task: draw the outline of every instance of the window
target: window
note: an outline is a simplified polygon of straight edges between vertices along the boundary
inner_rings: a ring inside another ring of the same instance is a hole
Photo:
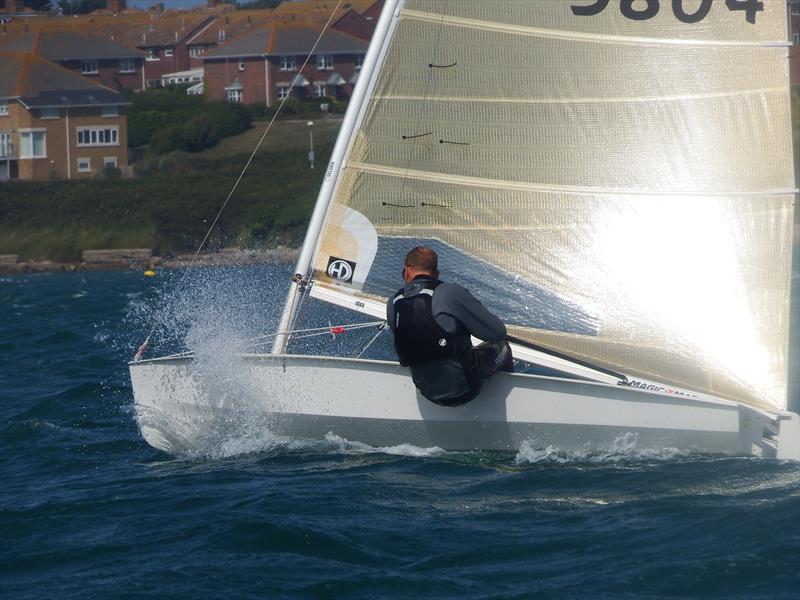
[[[83,60],[81,63],[81,74],[98,74],[98,60]]]
[[[6,158],[14,156],[13,148],[11,140],[11,133],[7,133],[3,132],[5,133],[0,133],[0,158]]]
[[[41,109],[41,113],[40,118],[43,119],[58,119],[60,116],[60,110],[56,107],[46,107]]]
[[[800,45],[800,33],[796,33],[792,34],[792,41],[794,45]]]
[[[80,173],[87,173],[91,172],[91,158],[77,158],[77,171]]]
[[[315,84],[315,96],[318,97],[323,97],[327,96],[327,87],[325,84],[321,84],[317,83],[319,84]]]
[[[219,31],[218,29],[218,40],[220,41],[224,41],[226,38],[226,32],[224,29],[220,29]]]
[[[245,63],[244,59],[240,59],[238,63],[238,71],[240,71],[240,72],[245,70]]]
[[[333,59],[333,55],[317,55],[317,70],[332,70],[334,66]]]
[[[159,52],[159,48],[148,48],[146,51],[146,61],[156,61],[160,60]]]
[[[20,158],[42,158],[46,157],[46,142],[44,130],[20,130]]]
[[[205,52],[206,48],[203,46],[197,45],[199,46],[191,46],[189,50],[190,56],[196,58],[202,56]]]
[[[360,70],[363,66],[363,64],[365,56],[364,54],[357,54],[355,60],[355,70]]]
[[[0,116],[5,116],[9,114],[8,105],[8,101],[6,100],[0,100]]]
[[[135,59],[129,58],[124,58],[119,60],[119,72],[124,73],[131,73],[136,71]]]
[[[228,101],[232,103],[241,103],[243,96],[243,90],[238,88],[233,89],[229,89],[227,92]]]
[[[277,88],[277,92],[278,92],[277,96],[279,100],[282,100],[290,95],[289,87],[283,86],[281,86]]]
[[[112,127],[102,128],[98,127],[85,127],[77,129],[77,146],[101,146],[118,145],[118,127]]]
[[[109,167],[117,168],[118,164],[117,157],[115,156],[109,156],[103,158],[103,164],[104,168]]]
[[[119,115],[118,105],[113,105],[111,106],[102,106],[102,117],[118,117]]]
[[[794,15],[800,15],[800,3],[795,2],[791,4],[791,14]]]
[[[164,55],[165,57],[169,57],[173,56],[174,52],[173,53],[173,48],[166,48],[164,51]]]
[[[282,56],[280,59],[280,71],[291,71],[296,70],[295,56]]]

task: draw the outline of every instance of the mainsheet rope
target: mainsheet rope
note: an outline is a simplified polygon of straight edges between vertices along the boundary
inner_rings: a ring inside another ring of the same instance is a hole
[[[188,265],[184,268],[184,272],[175,288],[175,292],[181,289],[190,269],[194,264],[201,251],[204,247],[216,225],[261,146],[278,116],[281,112],[285,103],[291,95],[287,94],[280,103],[235,182]],[[328,29],[336,13],[344,0],[338,1],[321,31],[291,83],[290,90],[293,88],[310,60],[323,36]],[[144,342],[140,345],[133,357],[133,362],[137,362],[148,348],[150,340],[158,327],[157,323],[154,323]]]

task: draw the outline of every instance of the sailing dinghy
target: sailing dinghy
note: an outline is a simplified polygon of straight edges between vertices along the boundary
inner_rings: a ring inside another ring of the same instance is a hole
[[[191,451],[215,428],[244,417],[282,436],[320,438],[328,434],[381,447],[403,444],[450,449],[518,450],[522,445],[582,452],[614,448],[624,439],[638,451],[670,449],[800,459],[800,416],[788,410],[790,286],[794,184],[790,116],[786,3],[745,0],[387,0],[329,163],[271,353],[238,356],[235,394],[207,374],[193,356],[169,356],[130,363],[136,414],[144,438],[153,446],[174,453]],[[518,362],[548,369],[548,374],[497,374],[476,400],[455,409],[433,405],[418,394],[406,369],[391,361],[293,354],[298,320],[311,303],[324,303],[383,319],[385,301],[400,285],[401,262],[408,249],[421,243],[438,250],[443,279],[464,284],[509,326]]]

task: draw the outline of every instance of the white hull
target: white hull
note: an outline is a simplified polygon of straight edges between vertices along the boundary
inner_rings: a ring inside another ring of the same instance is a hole
[[[536,448],[552,446],[564,451],[612,450],[623,438],[638,451],[678,450],[800,459],[800,418],[794,413],[767,413],[730,401],[684,398],[601,384],[516,374],[497,374],[477,399],[461,407],[449,408],[433,405],[418,394],[405,368],[391,362],[280,355],[245,355],[223,365],[202,364],[190,358],[166,358],[130,363],[137,421],[145,439],[156,448],[175,454],[190,453],[204,446],[219,433],[264,426],[273,434],[301,438],[322,439],[328,432],[349,440],[382,447],[403,444],[452,450],[518,450],[524,443]]]

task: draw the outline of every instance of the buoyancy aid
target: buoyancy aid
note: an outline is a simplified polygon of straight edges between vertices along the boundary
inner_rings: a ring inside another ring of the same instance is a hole
[[[424,282],[417,292],[409,296],[404,296],[401,288],[393,298],[395,322],[391,324],[394,334],[395,348],[401,365],[408,366],[446,358],[457,358],[465,365],[469,363],[469,354],[472,347],[469,332],[449,333],[436,322],[432,309],[433,291],[443,282],[436,280]]]

